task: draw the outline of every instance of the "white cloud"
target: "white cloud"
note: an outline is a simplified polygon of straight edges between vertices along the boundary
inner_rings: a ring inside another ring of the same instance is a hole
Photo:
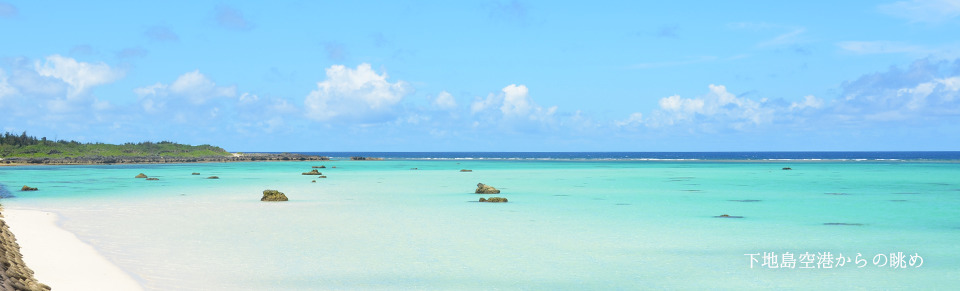
[[[242,104],[246,104],[253,103],[259,100],[259,98],[256,94],[245,93],[240,96],[238,101]]]
[[[16,88],[9,84],[7,76],[4,70],[0,68],[0,100],[6,96],[10,96],[18,93],[18,90]]]
[[[134,89],[135,94],[140,96],[157,95],[166,94],[167,86],[158,82],[158,83],[151,85]]]
[[[820,99],[812,95],[805,96],[803,101],[799,102],[792,102],[789,108],[791,110],[802,110],[810,108],[814,109],[818,109],[822,107],[824,102]]]
[[[191,102],[197,104],[201,104],[212,98],[219,97],[232,97],[236,95],[236,86],[219,87],[212,81],[204,75],[199,72],[199,70],[186,73],[177,78],[169,87],[170,92],[176,94],[181,94],[190,97]]]
[[[909,1],[900,1],[887,4],[879,5],[878,10],[883,13],[896,17],[906,19],[912,22],[919,22],[936,23],[960,16],[960,1],[956,0],[913,0]]]
[[[224,97],[233,97],[237,95],[237,90],[236,86],[219,86],[198,70],[182,74],[174,82],[169,85],[158,83],[151,85],[134,89],[134,93],[138,95],[142,98],[152,96],[157,96],[161,97],[172,96],[185,98],[191,103],[195,105],[203,104],[215,98]]]
[[[831,105],[836,113],[843,116],[848,121],[854,122],[862,120],[875,121],[911,120],[917,122],[924,120],[940,121],[942,117],[960,115],[960,62],[939,61],[934,63],[928,59],[922,59],[915,62],[906,70],[894,67],[887,71],[865,75],[854,81],[843,84],[842,98]]]
[[[502,94],[489,94],[486,99],[476,100],[471,106],[472,113],[476,113],[494,108],[498,105],[500,113],[506,118],[517,118],[533,120],[546,121],[550,120],[557,110],[556,106],[548,108],[544,108],[536,104],[529,96],[529,89],[524,85],[511,84],[501,89]]]
[[[112,82],[124,76],[122,71],[113,69],[104,63],[90,64],[92,63],[79,62],[71,58],[65,57],[58,55],[52,55],[47,57],[42,64],[39,60],[35,62],[34,67],[37,73],[42,76],[57,78],[70,85],[67,95],[68,99],[85,94],[91,87]]]
[[[403,98],[410,91],[408,83],[401,81],[393,83],[387,82],[387,73],[378,74],[372,69],[370,64],[359,64],[356,69],[351,69],[341,65],[335,65],[325,70],[327,79],[317,83],[317,90],[311,91],[306,97],[304,103],[306,107],[308,117],[321,121],[327,121],[336,118],[341,119],[365,121],[383,121]]]
[[[627,119],[623,120],[616,121],[614,122],[616,126],[621,127],[634,126],[639,125],[643,123],[643,114],[638,112],[634,113],[632,113]],[[579,111],[577,115],[579,118]]]
[[[504,93],[503,103],[500,108],[502,113],[507,116],[520,116],[528,114],[532,110],[531,102],[528,96],[528,90],[526,86],[522,85],[519,86],[512,84],[502,89]]]
[[[911,88],[902,88],[896,91],[896,96],[901,102],[905,102],[902,107],[910,111],[931,110],[936,111],[949,110],[954,106],[940,107],[940,105],[959,105],[950,103],[958,99],[958,91],[960,91],[960,75],[948,78],[940,79],[935,79],[929,82],[921,83]],[[960,108],[953,108],[953,112],[960,112]]]
[[[685,123],[689,123],[711,127],[724,127],[729,126],[737,129],[769,123],[774,119],[776,112],[776,107],[767,104],[768,99],[754,100],[746,97],[740,98],[728,92],[725,86],[710,84],[710,93],[698,98],[683,98],[677,95],[663,98],[659,101],[660,109],[655,111],[644,123],[651,127],[657,127]]]
[[[484,99],[478,99],[474,101],[471,105],[471,113],[477,113],[494,107],[498,104],[502,103],[503,95],[498,95],[491,93]]]
[[[450,110],[448,109],[453,109],[457,107],[457,103],[451,94],[445,91],[441,91],[438,95],[433,101],[433,105],[438,108],[445,109]]]

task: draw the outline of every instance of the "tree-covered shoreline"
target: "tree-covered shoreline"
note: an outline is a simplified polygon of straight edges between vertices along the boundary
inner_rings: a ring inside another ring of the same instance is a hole
[[[126,143],[121,145],[98,143],[82,143],[75,141],[51,140],[29,136],[25,132],[17,136],[8,132],[0,137],[0,165],[19,165],[36,164],[59,165],[124,164],[214,162],[267,161],[290,161],[329,160],[329,157],[291,153],[255,153],[233,154],[219,147],[210,145],[185,145],[167,141],[155,142]]]
[[[54,159],[94,157],[178,157],[183,158],[194,157],[233,156],[228,152],[220,147],[209,145],[186,145],[167,141],[153,142],[126,143],[121,145],[100,143],[81,143],[76,141],[56,140],[50,140],[45,137],[38,138],[30,135],[25,132],[19,135],[7,132],[0,137],[0,158],[50,158]]]

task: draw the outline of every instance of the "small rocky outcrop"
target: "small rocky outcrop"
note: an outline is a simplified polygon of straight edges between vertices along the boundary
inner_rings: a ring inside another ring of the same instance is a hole
[[[217,176],[210,176],[205,179],[219,179],[219,177]]]
[[[742,216],[734,216],[727,214],[721,214],[723,215],[715,216],[713,217],[715,218],[745,218]]]
[[[288,199],[285,195],[284,193],[280,192],[277,190],[264,190],[263,192],[263,196],[260,201],[288,201]]]
[[[508,202],[508,199],[503,197],[492,197],[488,198],[481,198],[480,197],[479,202],[492,202],[497,203],[504,202]]]
[[[153,181],[160,180],[157,178],[147,178],[144,180]]]
[[[313,166],[312,168],[318,169],[322,169],[326,168],[326,167],[322,165],[320,166]]]
[[[148,176],[143,173],[139,173],[139,174],[134,177],[136,178],[147,178]]]
[[[321,175],[323,174],[316,169],[311,170],[313,171],[307,172],[303,172],[302,175]]]
[[[321,175],[316,178],[327,178],[327,176],[323,175]]]
[[[373,157],[367,157],[353,156],[355,157],[350,157],[351,160],[358,161],[368,160],[371,161],[376,161],[383,160],[383,158]]]
[[[478,183],[477,188],[475,191],[476,194],[499,194],[501,191],[491,186],[483,184],[484,183]]]
[[[460,172],[473,172],[473,170],[467,169],[461,169]]]
[[[316,180],[312,180],[311,183],[316,183]]]
[[[30,187],[26,185],[24,185],[21,189],[21,191],[36,191],[39,189],[35,187]]]
[[[190,175],[200,175],[200,173],[196,172],[194,172]]]
[[[782,170],[792,170],[792,168],[790,167],[783,167]]]

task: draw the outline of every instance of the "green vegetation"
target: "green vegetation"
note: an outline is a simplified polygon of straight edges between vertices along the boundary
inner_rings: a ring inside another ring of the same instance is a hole
[[[194,157],[217,156],[230,156],[227,151],[219,147],[208,145],[201,145],[195,146],[179,144],[167,141],[155,142],[126,143],[121,145],[98,143],[82,143],[75,141],[66,141],[62,140],[52,141],[44,137],[39,139],[28,135],[24,132],[18,135],[7,132],[0,137],[0,157],[47,158],[72,158],[100,156],[104,157],[137,156]]]

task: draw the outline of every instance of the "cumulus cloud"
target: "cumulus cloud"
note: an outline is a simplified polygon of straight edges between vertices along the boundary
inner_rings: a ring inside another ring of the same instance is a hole
[[[0,69],[0,100],[7,96],[10,96],[18,93],[17,89],[10,85],[6,73],[3,69]]]
[[[168,101],[178,102],[184,99],[188,103],[195,106],[204,104],[216,98],[229,97],[234,97],[238,94],[236,86],[219,86],[205,75],[196,70],[184,74],[180,76],[170,84],[157,83],[150,85],[134,89],[134,93],[141,97],[141,105],[145,111],[152,113],[158,112],[164,110]]]
[[[960,16],[960,1],[954,0],[913,0],[909,1],[901,1],[879,5],[877,8],[880,12],[912,22],[917,22],[936,23],[951,19]]]
[[[40,60],[33,60],[25,58],[15,58],[8,61],[9,69],[0,69],[0,106],[7,114],[0,114],[0,123],[13,124],[25,124],[29,126],[60,126],[68,120],[69,124],[61,126],[80,127],[105,120],[104,112],[114,107],[110,102],[98,98],[91,93],[95,87],[110,83],[122,78],[124,74],[121,70],[115,69],[104,63],[89,63],[58,55],[52,55]]]
[[[394,116],[394,108],[410,90],[408,83],[401,81],[391,83],[387,81],[387,73],[379,74],[371,68],[370,64],[362,63],[353,70],[342,65],[335,65],[326,69],[326,80],[317,83],[317,89],[309,93],[304,100],[307,116],[312,119],[320,121],[340,120],[345,121],[376,122],[383,121]]]
[[[960,64],[960,59],[953,62],[923,59],[914,62],[906,69],[891,67],[888,71],[865,75],[853,81],[846,82],[841,86],[843,90],[841,97],[833,106],[836,113],[848,121],[885,121],[935,119],[960,115]]]
[[[177,78],[169,87],[170,92],[177,94],[181,94],[190,97],[191,103],[200,104],[211,98],[222,97],[231,97],[236,95],[236,86],[230,86],[226,87],[218,86],[206,76],[199,72],[199,70],[186,73]]]
[[[245,18],[242,12],[234,8],[224,5],[218,5],[215,10],[216,15],[215,16],[217,22],[220,26],[231,29],[240,30],[249,30],[253,28],[253,24]]]
[[[550,120],[557,110],[556,106],[548,108],[544,108],[538,105],[530,98],[528,88],[524,85],[511,84],[501,89],[501,94],[489,94],[487,98],[477,100],[471,104],[471,113],[477,113],[490,109],[497,108],[504,118],[513,119],[525,119],[542,121],[546,121]]]
[[[711,125],[716,124],[729,125],[735,128],[743,128],[750,125],[757,125],[770,122],[775,115],[775,110],[767,104],[768,99],[754,100],[746,97],[740,98],[727,91],[726,86],[710,84],[709,88],[710,92],[702,97],[694,98],[684,98],[677,95],[663,98],[658,102],[660,107],[645,123],[649,126],[655,127],[690,122],[705,125]]]
[[[643,114],[639,112],[635,112],[637,113],[632,113],[628,118],[623,120],[619,120],[614,122],[616,126],[621,127],[637,126],[643,123]],[[577,111],[578,115],[579,117],[579,111],[578,113]]]
[[[791,103],[789,109],[792,110],[818,109],[823,107],[824,101],[812,95],[806,95],[803,100],[799,102],[795,102]]]
[[[57,55],[47,56],[44,62],[38,61],[35,62],[35,69],[38,74],[45,77],[52,77],[63,81],[70,85],[67,96],[69,99],[86,93],[91,87],[112,82],[124,76],[122,71],[111,68],[106,64],[101,62],[96,64],[79,62],[74,59]]]
[[[803,128],[808,129],[841,126],[863,128],[878,128],[890,126],[944,124],[955,123],[960,116],[960,60],[948,61],[934,61],[922,58],[905,68],[893,67],[885,71],[865,75],[841,85],[842,93],[833,100],[826,100],[810,95],[791,102],[780,99],[737,97],[721,85],[709,85],[709,93],[693,98],[686,98],[676,95],[660,99],[656,110],[647,115],[635,113],[624,119],[613,121],[614,125],[623,128],[642,124],[650,128],[686,128],[691,131],[718,132],[726,129],[745,130],[760,128]]]
[[[456,108],[457,104],[453,96],[449,93],[445,91],[441,91],[438,95],[433,101],[432,103],[435,107],[448,110]]]

